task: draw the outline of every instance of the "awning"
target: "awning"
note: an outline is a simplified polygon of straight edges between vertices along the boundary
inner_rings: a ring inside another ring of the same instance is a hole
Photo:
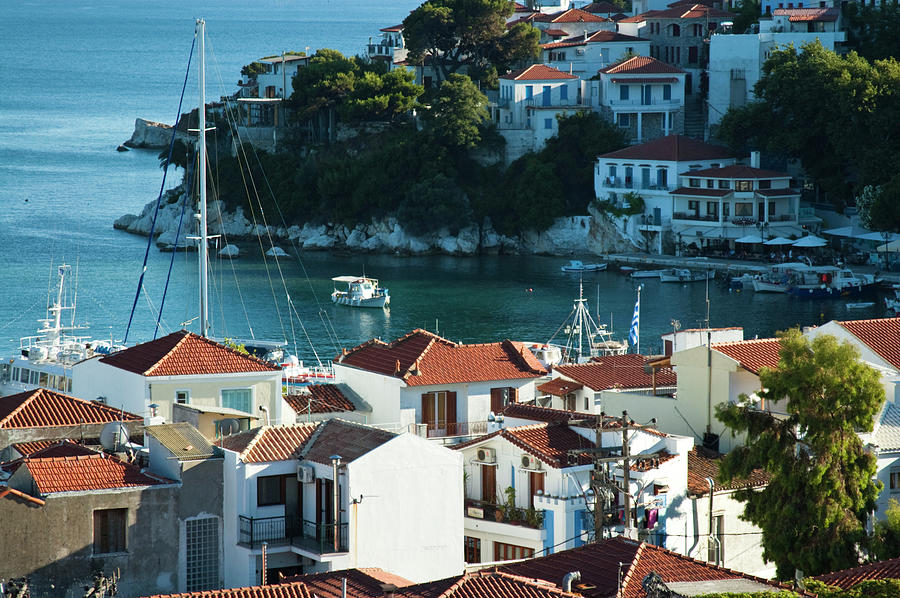
[[[264,104],[279,103],[283,102],[283,99],[279,98],[238,98],[237,101],[239,103],[251,103]]]

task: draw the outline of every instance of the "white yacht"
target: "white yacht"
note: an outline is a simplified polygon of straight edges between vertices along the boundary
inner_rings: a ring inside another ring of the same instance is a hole
[[[601,356],[626,354],[628,350],[628,342],[615,340],[612,333],[605,324],[598,324],[591,315],[587,306],[587,300],[583,295],[583,286],[579,285],[579,298],[575,300],[572,310],[567,318],[546,343],[541,348],[539,359],[554,360],[558,363],[582,363]],[[557,336],[565,336],[565,343],[553,344]]]
[[[331,279],[335,284],[335,288],[331,296],[333,303],[355,307],[385,308],[390,302],[390,297],[388,289],[380,287],[377,279],[360,276],[339,276]],[[346,285],[346,290],[337,289],[338,284]]]

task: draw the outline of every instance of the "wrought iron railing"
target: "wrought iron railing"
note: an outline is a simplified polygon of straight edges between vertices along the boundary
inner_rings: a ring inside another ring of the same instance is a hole
[[[319,523],[290,516],[256,518],[239,515],[239,543],[254,548],[265,542],[273,543],[284,542],[320,554],[347,552],[349,548],[348,523]]]
[[[488,502],[472,499],[465,499],[465,517],[488,520],[522,526],[538,530],[543,528],[544,510],[527,509],[495,504]]]

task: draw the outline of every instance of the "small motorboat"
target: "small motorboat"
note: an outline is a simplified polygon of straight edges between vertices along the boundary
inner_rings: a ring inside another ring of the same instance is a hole
[[[658,279],[665,270],[636,270],[631,272],[629,276],[634,279],[645,278],[654,278]]]
[[[331,296],[333,303],[355,307],[363,307],[382,308],[387,306],[390,302],[389,290],[380,286],[377,279],[360,276],[339,276],[331,279],[335,284],[335,288]],[[336,287],[338,283],[347,284],[347,290],[341,290]]]
[[[712,271],[694,271],[689,269],[679,268],[673,268],[661,272],[659,276],[661,282],[666,282],[683,283],[701,281],[713,279],[715,273]]]
[[[566,272],[581,272],[602,271],[607,269],[608,265],[607,263],[584,263],[579,260],[570,260],[567,264],[561,267],[561,271]]]
[[[850,303],[847,303],[846,306],[847,309],[862,309],[869,308],[874,306],[874,302],[854,302]]]

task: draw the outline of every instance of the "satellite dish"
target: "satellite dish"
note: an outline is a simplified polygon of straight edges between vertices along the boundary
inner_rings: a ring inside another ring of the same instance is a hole
[[[129,433],[125,425],[120,422],[110,422],[105,425],[100,434],[100,442],[103,448],[108,451],[115,452],[119,451],[122,447],[126,446],[129,440]]]
[[[236,419],[232,418],[229,418],[218,421],[219,435],[222,437],[228,436],[240,432],[240,422]]]

